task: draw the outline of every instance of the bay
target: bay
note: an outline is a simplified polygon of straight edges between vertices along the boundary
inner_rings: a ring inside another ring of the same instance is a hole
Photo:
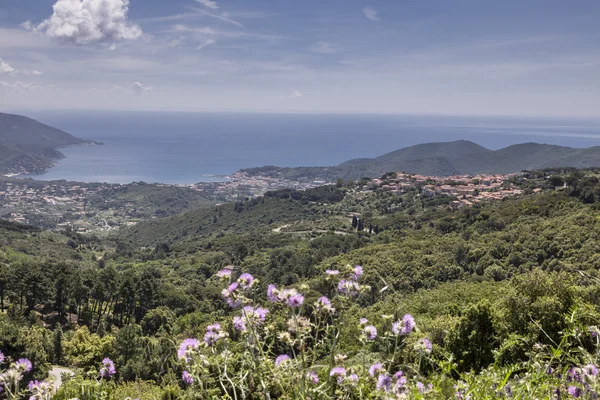
[[[335,165],[353,158],[375,157],[400,148],[421,143],[441,141],[470,140],[489,148],[496,149],[517,143],[534,142],[579,147],[600,146],[600,122],[593,120],[480,117],[406,116],[399,115],[287,114],[186,113],[115,112],[36,112],[27,115],[82,138],[103,142],[104,146],[81,146],[62,149],[66,157],[45,173],[30,176],[42,180],[62,179],[85,182],[129,183],[136,181],[176,184],[217,181],[242,168],[275,165],[287,167],[298,166],[322,166]]]

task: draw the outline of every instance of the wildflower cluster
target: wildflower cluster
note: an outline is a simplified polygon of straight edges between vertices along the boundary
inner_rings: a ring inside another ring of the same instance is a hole
[[[21,382],[32,370],[33,366],[30,360],[25,358],[20,358],[15,362],[10,364],[9,368],[0,372],[0,398],[14,399],[27,398],[30,400],[50,400],[54,393],[54,386],[47,382],[41,382],[36,380],[30,381],[26,387],[21,387]],[[7,359],[2,351],[0,351],[0,365],[5,363]]]

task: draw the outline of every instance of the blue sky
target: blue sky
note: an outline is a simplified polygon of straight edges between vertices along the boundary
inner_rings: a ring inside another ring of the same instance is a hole
[[[0,7],[0,109],[7,110],[71,109],[217,111],[409,113],[477,115],[583,116],[600,117],[600,1],[510,0],[497,1],[477,0],[319,0],[2,0]]]

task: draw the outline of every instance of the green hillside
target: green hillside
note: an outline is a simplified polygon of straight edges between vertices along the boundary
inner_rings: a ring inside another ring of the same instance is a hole
[[[347,161],[337,166],[324,168],[314,167],[287,168],[269,167],[246,169],[251,174],[274,174],[292,179],[323,177],[330,180],[337,178],[358,180],[363,177],[378,177],[389,172],[403,172],[434,176],[445,176],[469,174],[474,175],[485,173],[492,174],[500,174],[517,173],[523,170],[533,170],[564,167],[585,168],[600,166],[600,147],[596,147],[581,149],[533,143],[519,144],[493,151],[469,141],[456,141],[454,142],[428,143],[400,149],[375,158],[356,159]]]
[[[50,167],[56,159],[63,157],[62,153],[55,149],[59,148],[74,145],[97,144],[97,143],[80,139],[58,129],[49,126],[24,116],[0,113],[0,172],[33,172],[42,171]]]

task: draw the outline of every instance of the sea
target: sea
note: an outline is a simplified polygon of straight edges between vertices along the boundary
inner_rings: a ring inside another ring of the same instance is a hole
[[[29,112],[28,116],[82,138],[102,142],[104,146],[79,146],[62,149],[66,157],[45,173],[29,176],[41,180],[63,180],[86,182],[129,183],[143,181],[149,183],[184,184],[222,181],[238,169],[270,165],[287,167],[302,166],[331,166],[355,158],[375,157],[400,148],[422,143],[461,140],[470,140],[490,149],[497,149],[517,143],[534,142],[577,147],[600,146],[600,120],[580,119],[486,117],[470,117],[344,114],[169,113],[153,112],[62,112]]]

